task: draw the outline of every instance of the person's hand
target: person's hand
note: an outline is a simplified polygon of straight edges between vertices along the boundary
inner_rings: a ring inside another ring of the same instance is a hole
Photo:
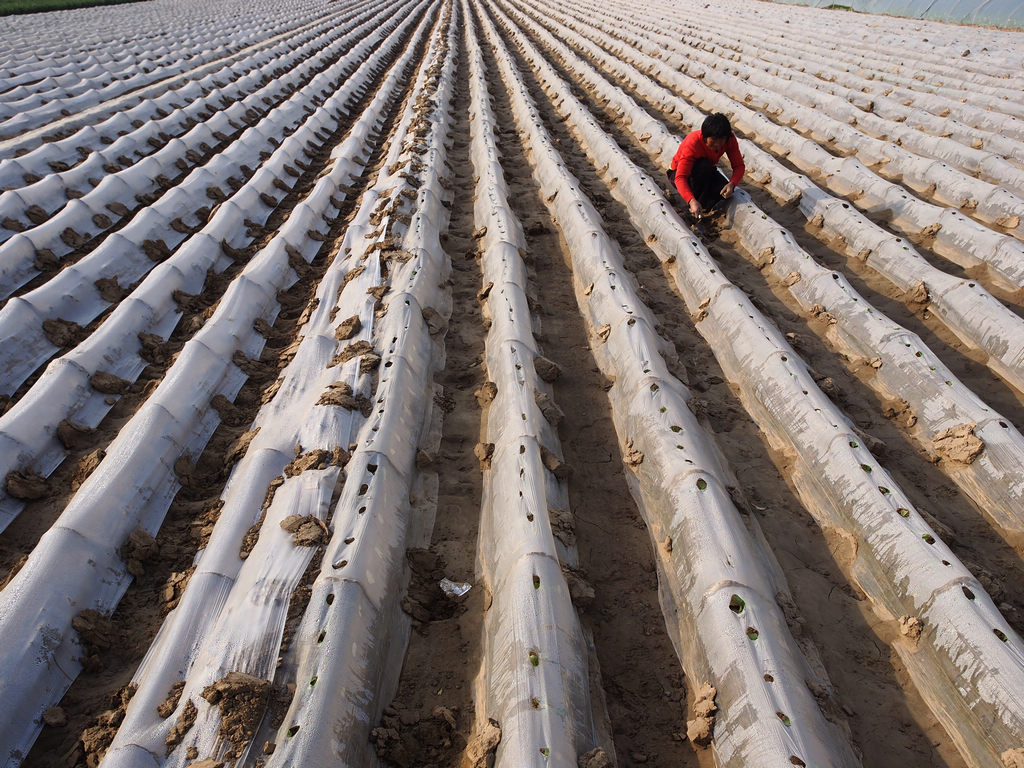
[[[703,212],[700,204],[696,198],[690,199],[689,206],[690,212],[696,217],[700,216]]]
[[[721,197],[726,198],[730,197],[735,189],[735,185],[731,182],[730,182],[725,185],[721,191]]]

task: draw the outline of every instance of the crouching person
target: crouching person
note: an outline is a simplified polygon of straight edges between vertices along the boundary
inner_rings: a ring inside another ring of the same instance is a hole
[[[692,131],[681,143],[672,161],[668,175],[687,204],[692,215],[698,217],[709,213],[729,198],[744,175],[745,167],[738,143],[727,117],[719,112],[706,117],[699,130]],[[727,155],[732,171],[731,178],[727,179],[716,165],[723,154]]]

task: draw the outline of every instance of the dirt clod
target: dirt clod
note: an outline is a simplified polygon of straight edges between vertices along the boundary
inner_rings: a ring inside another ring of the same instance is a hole
[[[482,470],[487,470],[491,468],[491,462],[495,448],[495,444],[491,443],[478,443],[474,449],[474,454],[478,459]]]
[[[99,371],[90,377],[89,383],[91,387],[102,394],[119,395],[126,392],[131,383],[108,372]]]
[[[283,469],[286,477],[293,477],[310,470],[323,470],[331,466],[344,467],[350,457],[347,451],[339,447],[332,449],[316,449],[303,453],[298,456]]]
[[[160,717],[165,719],[171,716],[177,708],[181,696],[185,685],[185,681],[181,680],[174,683],[169,691],[166,699],[157,707],[157,712]]]
[[[293,534],[293,541],[296,546],[307,546],[312,547],[319,546],[327,541],[330,536],[330,532],[326,524],[314,515],[290,515],[282,520],[279,526],[286,531]]]
[[[933,447],[940,456],[950,461],[962,464],[970,464],[974,462],[984,449],[985,445],[983,441],[974,434],[975,423],[957,425],[942,431],[933,439]]]
[[[562,410],[547,393],[534,390],[535,401],[543,416],[551,425],[557,428],[564,418],[564,413]]]
[[[346,382],[333,382],[317,401],[317,405],[328,406],[336,406],[355,411],[359,411],[365,417],[369,417],[372,411],[372,401],[363,394],[355,395],[350,384]]]
[[[20,471],[13,471],[8,474],[6,480],[6,491],[13,498],[26,501],[42,499],[48,493],[48,483],[46,478],[36,473],[31,469],[27,468]]]
[[[77,345],[86,335],[83,327],[77,323],[61,319],[48,319],[43,321],[43,331],[49,341],[55,346],[62,348],[67,348]]]
[[[910,641],[911,646],[916,647],[924,629],[924,624],[919,618],[905,615],[900,618],[899,623],[900,633]]]
[[[687,721],[687,737],[696,747],[705,748],[711,743],[713,738],[714,720],[714,713],[718,710],[714,700],[717,694],[717,690],[709,684],[705,683],[697,690],[694,705],[694,718]]]
[[[632,440],[627,440],[623,456],[623,460],[626,465],[634,469],[642,464],[644,457],[643,453],[634,447]]]
[[[502,735],[500,724],[496,720],[489,718],[487,723],[483,727],[469,742],[460,764],[460,768],[488,768],[488,758],[494,754],[501,740]]]
[[[106,453],[103,449],[97,449],[82,458],[76,466],[72,475],[71,484],[71,490],[76,491],[99,465],[105,457]]]
[[[130,574],[137,578],[144,575],[147,563],[155,559],[159,553],[159,546],[155,538],[139,526],[130,534],[121,551],[121,555]]]
[[[220,736],[233,745],[233,749],[225,755],[230,758],[240,757],[247,743],[251,741],[263,717],[271,691],[271,682],[242,672],[232,671],[216,682],[204,688],[201,694],[210,704],[218,705],[221,717]]]
[[[108,702],[108,708],[97,717],[94,725],[87,728],[82,732],[80,739],[80,746],[84,754],[84,760],[87,766],[96,766],[101,761],[113,739],[118,727],[124,718],[125,711],[136,690],[135,684],[130,684],[114,692]]]
[[[335,332],[335,338],[339,340],[348,340],[357,334],[362,328],[362,324],[358,315],[354,315],[340,323]]]
[[[557,364],[545,357],[541,356],[537,356],[534,360],[534,367],[539,377],[545,382],[550,383],[556,381],[561,372],[560,368]]]
[[[577,768],[613,768],[613,764],[608,756],[602,748],[596,748],[578,757]]]
[[[892,420],[908,428],[913,427],[917,422],[917,417],[913,412],[909,403],[904,398],[897,398],[886,401],[883,405],[883,415],[887,418]]]
[[[186,703],[181,714],[172,727],[165,739],[165,743],[167,747],[167,754],[170,754],[173,750],[181,741],[194,724],[198,716],[198,709],[190,698]]]
[[[68,722],[65,710],[59,706],[54,706],[45,710],[42,715],[42,719],[47,726],[54,727],[64,727]]]
[[[474,395],[480,407],[483,408],[493,401],[497,394],[497,385],[491,381],[487,381],[474,391]]]

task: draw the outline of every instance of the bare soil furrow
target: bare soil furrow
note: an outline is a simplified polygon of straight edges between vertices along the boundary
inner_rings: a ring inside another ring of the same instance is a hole
[[[484,327],[476,295],[480,289],[480,272],[474,259],[473,178],[468,149],[469,116],[465,53],[461,47],[454,105],[453,145],[449,157],[453,195],[449,228],[442,235],[442,245],[451,263],[452,313],[444,333],[445,367],[434,378],[438,386],[435,402],[444,414],[438,451],[420,456],[422,467],[438,477],[436,512],[429,546],[407,552],[412,574],[405,610],[412,618],[412,631],[397,690],[372,738],[378,755],[386,766],[456,765],[472,736],[474,717],[474,676],[478,666],[482,639],[481,621],[488,595],[474,577],[474,557],[479,520],[481,480],[475,449],[481,434],[480,409],[473,392],[484,382],[482,363]],[[472,586],[465,597],[447,596],[438,584],[441,578]]]

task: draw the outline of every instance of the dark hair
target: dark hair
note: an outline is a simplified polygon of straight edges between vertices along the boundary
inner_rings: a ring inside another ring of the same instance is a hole
[[[703,139],[714,138],[721,138],[725,139],[732,135],[732,129],[728,118],[723,113],[714,113],[705,118],[702,124],[701,130]]]

